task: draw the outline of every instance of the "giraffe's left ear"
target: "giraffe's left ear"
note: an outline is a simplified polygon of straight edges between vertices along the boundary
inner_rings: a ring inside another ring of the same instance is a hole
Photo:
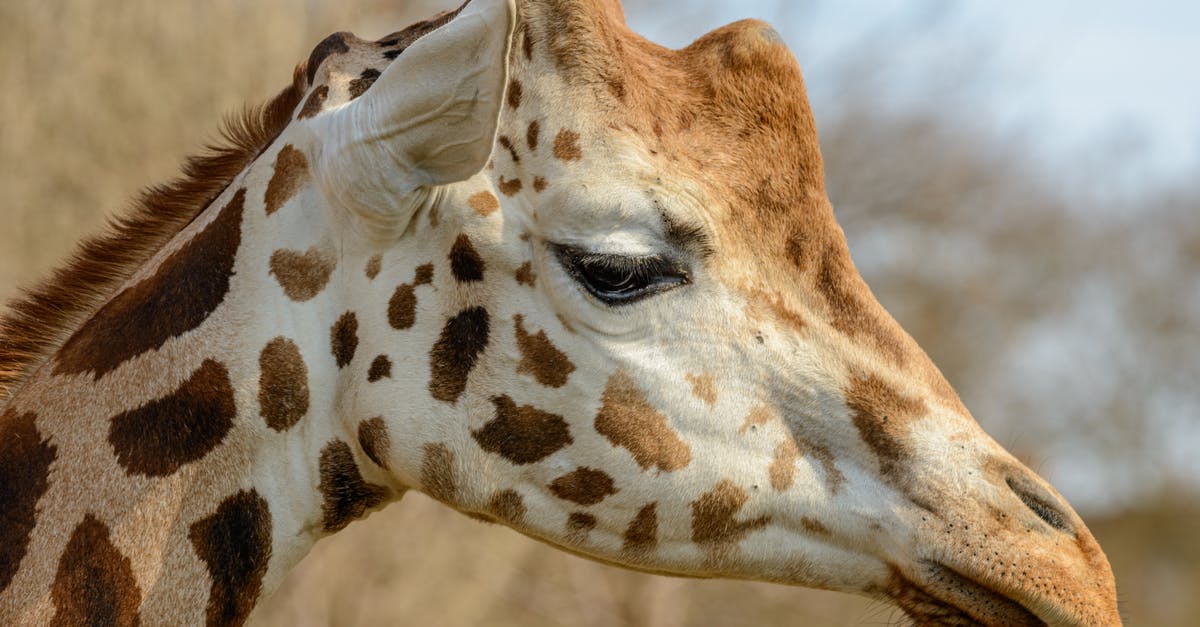
[[[312,120],[325,127],[317,129],[320,156],[316,170],[327,196],[366,217],[395,224],[405,223],[431,187],[465,180],[483,169],[492,151],[507,80],[507,65],[516,16],[515,0],[472,0],[452,21],[416,41],[397,58],[363,96],[338,110]]]

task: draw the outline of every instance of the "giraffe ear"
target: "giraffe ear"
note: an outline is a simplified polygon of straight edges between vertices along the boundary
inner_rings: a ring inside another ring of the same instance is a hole
[[[483,170],[493,148],[508,75],[507,65],[516,16],[515,0],[471,0],[452,21],[423,37],[406,49],[383,73],[363,96],[329,115],[313,119],[327,127],[318,130],[321,155],[317,169],[326,193],[361,213],[404,223],[430,188],[463,180]]]

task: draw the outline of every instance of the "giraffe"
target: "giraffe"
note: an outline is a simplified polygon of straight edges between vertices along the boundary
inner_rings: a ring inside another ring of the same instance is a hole
[[[745,578],[856,593],[890,601],[919,624],[1120,625],[1113,574],[1095,538],[1057,492],[984,433],[930,359],[883,309],[856,271],[826,195],[816,132],[797,62],[770,26],[752,19],[724,26],[680,50],[664,49],[630,32],[617,0],[475,0],[373,43],[339,32],[320,42],[280,96],[227,129],[229,147],[185,165],[185,179],[143,195],[140,210],[82,247],[70,264],[13,304],[0,325],[0,618],[6,624],[241,624],[317,541],[416,489],[470,516],[503,525],[572,553],[627,568],[675,576]]]

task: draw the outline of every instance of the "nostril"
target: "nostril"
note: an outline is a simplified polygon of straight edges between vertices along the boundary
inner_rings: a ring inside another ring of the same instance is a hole
[[[1069,523],[1069,518],[1062,510],[1055,499],[1046,494],[1034,484],[1026,479],[1010,476],[1006,478],[1006,483],[1028,508],[1051,527],[1067,533],[1074,533]]]

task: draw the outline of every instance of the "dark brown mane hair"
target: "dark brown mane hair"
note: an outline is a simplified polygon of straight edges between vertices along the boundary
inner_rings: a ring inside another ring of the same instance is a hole
[[[7,400],[27,373],[67,339],[67,334],[78,326],[113,294],[132,274],[215,199],[284,130],[307,87],[305,63],[295,69],[292,83],[264,105],[248,107],[240,114],[227,117],[221,129],[221,139],[183,162],[182,175],[175,180],[143,190],[124,214],[112,217],[102,232],[82,240],[68,260],[37,285],[23,289],[0,316],[0,402]]]

